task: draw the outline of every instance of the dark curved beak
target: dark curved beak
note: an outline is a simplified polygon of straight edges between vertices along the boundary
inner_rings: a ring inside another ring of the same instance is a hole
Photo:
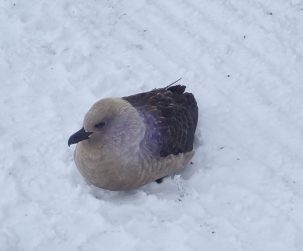
[[[87,132],[83,129],[85,128],[81,128],[80,130],[75,133],[71,136],[70,137],[68,141],[68,146],[72,145],[70,144],[75,144],[81,141],[88,139],[89,137],[92,133],[93,132]]]

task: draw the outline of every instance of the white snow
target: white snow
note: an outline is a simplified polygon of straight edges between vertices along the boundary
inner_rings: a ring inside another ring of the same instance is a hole
[[[0,179],[0,251],[50,250],[134,250],[275,251],[303,250],[303,21],[303,1],[297,0],[211,0],[178,0],[156,1],[144,0],[124,1],[87,0],[21,1],[1,0],[0,5]],[[197,131],[196,154],[191,165],[182,173],[159,184],[154,183],[130,192],[110,192],[87,185],[77,170],[73,161],[73,147],[67,148],[67,141],[70,135],[80,128],[84,114],[95,100],[109,96],[125,96],[169,84],[179,78],[195,94],[199,107],[199,123]]]

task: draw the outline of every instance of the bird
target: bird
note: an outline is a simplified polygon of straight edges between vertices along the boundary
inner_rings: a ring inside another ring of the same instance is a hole
[[[163,88],[158,88],[153,90],[119,98],[115,97],[104,98],[93,104],[84,117],[83,127],[68,138],[68,145],[76,144],[74,155],[75,164],[88,183],[103,189],[115,191],[124,191],[134,189],[154,181],[161,183],[163,178],[176,174],[183,170],[194,156],[194,141],[198,118],[198,107],[194,95],[185,91],[186,85],[173,85],[178,81],[175,82]]]

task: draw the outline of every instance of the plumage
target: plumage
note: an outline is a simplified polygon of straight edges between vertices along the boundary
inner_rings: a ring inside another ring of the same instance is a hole
[[[194,154],[193,147],[194,136],[198,119],[198,107],[193,94],[185,92],[185,85],[175,85],[121,98],[109,98],[100,100],[93,105],[85,116],[82,129],[70,137],[68,144],[77,144],[74,156],[77,167],[85,178],[91,183],[99,187],[111,190],[124,190],[138,187],[152,181],[160,181],[164,177],[181,171],[188,163]]]
[[[192,93],[184,93],[186,87],[181,85],[177,85],[167,88],[156,89],[152,91],[137,94],[123,98],[138,110],[139,114],[143,117],[147,128],[145,135],[144,143],[150,147],[151,153],[164,157],[170,154],[177,154],[191,151],[193,148],[194,135],[198,118],[198,111],[197,104]]]

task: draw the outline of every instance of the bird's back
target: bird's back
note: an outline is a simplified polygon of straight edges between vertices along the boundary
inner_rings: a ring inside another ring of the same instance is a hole
[[[192,151],[193,147],[194,136],[198,119],[198,109],[196,101],[193,94],[185,92],[185,86],[181,85],[176,85],[166,88],[162,88],[125,97],[122,98],[127,101],[136,108],[139,113],[143,118],[146,126],[146,130],[144,138],[141,143],[146,150],[155,156],[165,157],[171,154],[175,155]]]

